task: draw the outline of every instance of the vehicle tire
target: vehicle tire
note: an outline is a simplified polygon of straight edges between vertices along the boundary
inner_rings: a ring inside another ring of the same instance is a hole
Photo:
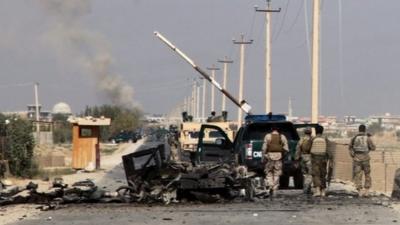
[[[113,144],[117,144],[115,140],[116,139],[111,139],[111,143]]]
[[[280,189],[287,189],[289,186],[289,176],[288,176],[284,174],[282,175],[281,175],[280,179],[280,184],[279,182],[280,186],[279,184]]]
[[[294,180],[294,185],[296,189],[303,189],[304,183],[304,178],[303,174],[301,170],[297,170],[294,174],[293,178]]]

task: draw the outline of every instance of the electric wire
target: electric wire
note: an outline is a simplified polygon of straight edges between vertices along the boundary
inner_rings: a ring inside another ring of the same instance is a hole
[[[309,0],[304,0],[304,13],[305,31],[305,35],[307,46],[307,50],[309,65],[309,69],[311,72],[311,49],[310,36],[309,25],[308,10],[308,6],[307,1]]]
[[[31,86],[35,84],[34,82],[29,82],[27,83],[23,83],[7,84],[0,84],[0,88],[7,88],[16,87],[20,87]]]
[[[279,37],[284,26],[287,14],[290,3],[290,0],[287,0],[287,2],[285,8],[285,9],[282,20],[281,21],[280,26],[277,32],[276,34],[275,32],[275,36],[271,39],[274,41],[276,41]]]
[[[302,9],[304,6],[304,2],[303,0],[300,4],[300,5],[296,14],[295,18],[292,23],[287,30],[284,31],[285,34],[291,32],[294,27],[297,23],[299,19],[300,14],[301,14]]]

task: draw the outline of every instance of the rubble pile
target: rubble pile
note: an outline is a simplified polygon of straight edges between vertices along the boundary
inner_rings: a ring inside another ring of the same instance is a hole
[[[65,184],[62,178],[55,178],[50,189],[42,192],[38,191],[38,185],[31,182],[26,187],[20,187],[0,184],[0,205],[30,203],[43,204],[52,210],[61,204],[76,203],[159,203],[168,204],[172,202],[191,201],[198,201],[211,203],[240,198],[244,200],[250,200],[255,197],[263,197],[267,196],[262,180],[254,174],[248,173],[245,167],[236,166],[227,162],[212,163],[195,165],[189,162],[170,161],[167,156],[164,144],[156,144],[140,151],[123,156],[123,163],[128,184],[120,187],[112,192],[101,189],[91,180],[85,180],[77,182],[71,185]]]

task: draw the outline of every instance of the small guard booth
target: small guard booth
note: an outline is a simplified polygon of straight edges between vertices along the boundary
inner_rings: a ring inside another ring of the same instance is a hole
[[[100,126],[109,126],[111,122],[111,119],[102,117],[100,118],[87,117],[83,118],[75,117],[77,118],[70,118],[69,121],[72,125],[72,140],[73,144],[72,149],[72,169],[83,169],[91,171],[100,168],[100,151],[99,147],[100,131]]]

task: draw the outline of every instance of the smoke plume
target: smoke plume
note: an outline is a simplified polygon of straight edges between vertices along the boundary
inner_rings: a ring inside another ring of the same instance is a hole
[[[63,59],[72,60],[86,73],[90,74],[95,79],[97,89],[102,93],[114,104],[128,108],[134,106],[133,95],[133,88],[122,80],[120,75],[113,73],[113,64],[114,62],[108,42],[103,38],[101,34],[92,31],[84,27],[82,21],[83,17],[91,12],[91,0],[39,0],[41,5],[52,21],[49,28],[44,37],[46,42],[52,46],[60,55]]]

